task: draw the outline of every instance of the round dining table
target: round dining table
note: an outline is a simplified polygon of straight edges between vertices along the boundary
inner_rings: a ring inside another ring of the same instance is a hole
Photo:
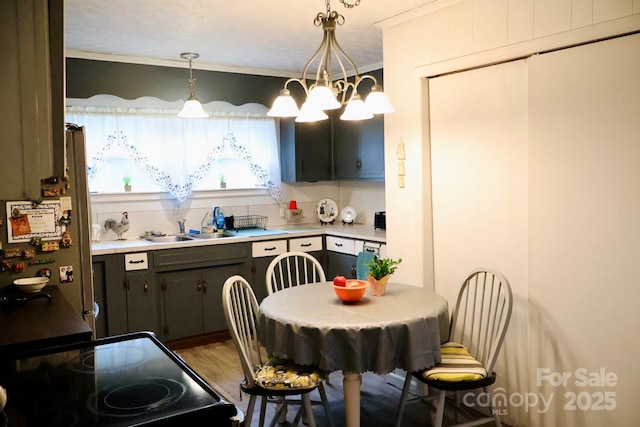
[[[440,361],[440,344],[448,337],[449,315],[447,300],[434,292],[418,287],[389,282],[384,296],[372,296],[370,287],[360,302],[347,304],[338,299],[330,282],[320,282],[284,289],[265,298],[260,305],[260,325],[263,343],[270,355],[293,360],[302,365],[315,365],[328,372],[342,370],[344,374],[343,385],[346,423],[347,427],[360,427],[360,397],[361,373],[368,372],[387,374],[398,368],[411,372],[432,366]]]

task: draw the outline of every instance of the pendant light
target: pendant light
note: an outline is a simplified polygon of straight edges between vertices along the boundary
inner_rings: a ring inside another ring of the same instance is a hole
[[[395,111],[376,79],[371,75],[359,75],[356,65],[341,47],[336,39],[335,32],[336,26],[344,24],[345,20],[343,16],[330,9],[330,0],[325,0],[326,12],[319,12],[314,19],[314,25],[323,28],[323,39],[321,44],[303,69],[301,78],[289,78],[267,114],[273,117],[296,117],[296,121],[316,121],[328,118],[324,111],[339,108],[346,104],[345,112],[339,117],[343,120],[364,120],[372,118],[374,114],[385,114]],[[301,109],[298,108],[296,103],[287,87],[292,82],[296,82],[302,86],[307,97]],[[367,79],[373,80],[373,86],[370,93],[363,102],[358,90],[360,82]],[[317,60],[317,65],[314,82],[307,84],[307,74]],[[335,80],[331,69],[333,62],[337,64],[342,73],[342,78]],[[353,8],[359,4],[361,0],[356,0],[352,4],[344,0],[339,0],[346,8]],[[352,70],[351,75],[351,81],[348,77],[347,70]]]
[[[185,118],[204,118],[209,116],[203,109],[201,104],[195,96],[195,80],[192,73],[192,60],[197,59],[200,54],[188,52],[181,54],[181,57],[189,61],[189,90],[190,94],[188,99],[185,103],[182,110],[178,113],[178,117]]]

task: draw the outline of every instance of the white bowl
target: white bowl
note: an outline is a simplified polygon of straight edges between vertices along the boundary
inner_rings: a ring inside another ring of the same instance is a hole
[[[46,277],[32,277],[30,278],[23,278],[14,280],[14,285],[24,292],[31,293],[37,292],[41,290],[45,286],[50,279]]]

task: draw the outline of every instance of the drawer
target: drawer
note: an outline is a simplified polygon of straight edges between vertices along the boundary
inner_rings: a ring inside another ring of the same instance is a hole
[[[207,246],[186,247],[178,249],[171,249],[154,251],[153,258],[154,267],[161,268],[164,272],[173,269],[196,268],[194,267],[186,267],[194,264],[198,267],[235,264],[248,261],[249,251],[248,243],[226,243]]]
[[[148,257],[147,252],[142,252],[138,253],[124,254],[125,271],[147,270],[149,268]]]
[[[355,248],[355,240],[343,238],[332,236],[327,236],[326,239],[327,250],[335,252],[343,253],[352,255],[356,255]]]
[[[298,238],[289,240],[289,250],[292,251],[310,252],[315,251],[320,251],[323,249],[322,240],[322,236],[314,236],[312,237]]]
[[[261,241],[252,243],[252,257],[254,258],[272,256],[276,256],[281,254],[287,252],[287,240],[277,240],[273,241]]]

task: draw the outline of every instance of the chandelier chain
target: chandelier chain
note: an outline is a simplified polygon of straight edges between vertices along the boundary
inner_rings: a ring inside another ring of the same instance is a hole
[[[360,4],[360,0],[355,0],[355,2],[353,3],[349,3],[345,0],[340,0],[340,4],[341,2],[345,8],[353,8],[359,5]]]
[[[346,0],[340,0],[340,2],[344,7],[349,9],[352,8],[357,7],[360,3],[361,0],[356,0],[352,3],[350,3]],[[325,0],[326,6],[326,15],[329,16],[331,12],[330,7],[330,0]]]

